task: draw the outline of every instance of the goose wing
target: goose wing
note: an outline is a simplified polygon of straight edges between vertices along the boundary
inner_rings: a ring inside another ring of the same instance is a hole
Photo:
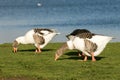
[[[42,36],[37,33],[36,32],[33,36],[33,38],[35,42],[35,44],[40,45],[44,44],[45,43],[45,39],[42,37],[44,36]]]

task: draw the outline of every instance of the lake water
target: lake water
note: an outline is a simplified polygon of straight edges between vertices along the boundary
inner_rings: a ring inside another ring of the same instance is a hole
[[[0,43],[11,43],[17,37],[23,35],[29,30],[35,28],[53,28],[62,34],[60,34],[53,38],[52,42],[63,42],[67,40],[65,36],[66,35],[73,31],[75,29],[87,29],[94,33],[101,34],[108,36],[111,36],[116,38],[117,39],[113,39],[112,42],[120,42],[120,0],[0,0]],[[37,4],[39,3],[40,5],[38,6]]]

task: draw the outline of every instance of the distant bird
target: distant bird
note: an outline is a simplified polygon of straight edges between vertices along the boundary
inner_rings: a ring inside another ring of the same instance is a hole
[[[96,61],[95,57],[93,56],[98,56],[103,50],[106,46],[108,42],[112,39],[112,37],[100,35],[92,33],[89,31],[85,29],[78,29],[74,30],[71,34],[67,35],[67,37],[69,40],[61,47],[56,51],[55,56],[55,60],[56,60],[63,54],[65,50],[69,49],[73,50],[71,49],[76,49],[80,51],[82,51],[82,53],[83,53],[85,57],[84,56],[84,61],[87,61],[87,56],[91,56],[92,57],[92,61]]]
[[[36,28],[31,30],[30,30],[23,36],[21,36],[19,37],[14,40],[13,45],[12,43],[14,53],[17,52],[18,46],[20,44],[34,44],[36,48],[35,52],[41,52],[41,48],[45,47],[52,39],[55,35],[60,34],[56,32],[55,29],[50,29],[42,28],[38,29],[40,28]]]
[[[37,3],[38,8],[39,7],[43,5],[41,3]]]

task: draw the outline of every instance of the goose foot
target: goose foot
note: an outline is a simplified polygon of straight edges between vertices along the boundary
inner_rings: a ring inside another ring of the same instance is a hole
[[[95,62],[96,60],[97,59],[92,59],[92,62]]]
[[[37,48],[35,51],[35,53],[41,53],[42,51],[41,50]]]
[[[96,60],[94,56],[94,53],[91,53],[93,63],[94,62],[96,61]]]

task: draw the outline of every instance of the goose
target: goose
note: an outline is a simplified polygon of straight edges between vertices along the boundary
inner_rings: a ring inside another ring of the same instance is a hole
[[[107,36],[102,35],[98,34],[91,33],[89,30],[85,29],[78,29],[74,30],[71,34],[67,35],[68,41],[65,42],[67,43],[65,43],[56,51],[55,56],[55,62],[62,54],[63,56],[64,51],[68,49],[72,50],[74,49],[78,49],[76,50],[82,51],[82,52],[84,55],[84,60],[82,61],[87,61],[87,57],[90,56],[92,57],[92,61],[96,61],[95,56],[98,56],[104,49],[109,41],[112,40],[113,37]]]
[[[21,44],[34,44],[36,48],[35,52],[39,53],[40,51],[41,53],[41,48],[43,48],[52,40],[55,35],[59,34],[61,34],[55,31],[57,30],[53,29],[41,28],[34,28],[36,29],[32,29],[27,32],[26,33],[24,36],[17,37],[14,41],[12,45],[13,47],[13,52],[16,53],[18,49],[18,45]]]

